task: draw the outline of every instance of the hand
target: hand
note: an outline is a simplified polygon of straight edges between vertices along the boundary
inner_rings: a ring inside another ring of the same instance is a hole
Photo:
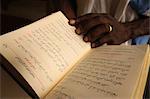
[[[86,42],[91,42],[91,47],[94,48],[102,45],[106,43],[109,45],[118,44],[120,44],[130,39],[131,38],[130,36],[131,34],[129,30],[121,23],[117,22],[118,21],[114,18],[106,14],[91,13],[80,17],[79,16],[76,20],[72,19],[69,21],[70,25],[72,25],[76,27],[76,28],[75,32],[80,35],[83,35],[83,40]]]

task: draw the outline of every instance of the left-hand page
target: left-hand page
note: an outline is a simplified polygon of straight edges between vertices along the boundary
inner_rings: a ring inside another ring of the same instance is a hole
[[[68,20],[61,12],[57,12],[40,20],[22,28],[4,35],[0,36],[0,52],[16,69],[24,78],[40,98],[44,97],[57,82],[65,75],[80,58],[90,50],[90,45],[83,42],[81,37],[75,34],[74,30],[76,29],[68,24]]]

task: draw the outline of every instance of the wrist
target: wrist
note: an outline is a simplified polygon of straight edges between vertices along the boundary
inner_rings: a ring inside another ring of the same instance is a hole
[[[126,29],[130,39],[132,39],[136,37],[136,34],[134,33],[136,33],[134,28],[133,27],[131,23],[123,23],[123,24]]]
[[[147,19],[142,19],[131,22],[123,23],[123,24],[128,31],[130,35],[131,40],[133,38],[139,37],[137,36],[148,35],[150,33],[149,22],[149,18],[145,18]]]

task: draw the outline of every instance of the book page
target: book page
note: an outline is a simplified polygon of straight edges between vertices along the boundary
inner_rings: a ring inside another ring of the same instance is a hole
[[[136,90],[137,84],[138,86],[138,81],[141,74],[140,73],[141,70],[143,65],[144,59],[146,52],[147,46],[123,46],[119,45],[121,46],[105,46],[94,49],[82,60],[78,63],[74,69],[61,81],[46,98],[47,99],[100,99],[98,98],[107,99],[127,99],[131,98]]]
[[[0,53],[14,66],[25,79],[34,90],[40,98],[46,95],[50,90],[64,75],[73,65],[77,61],[86,53],[90,50],[90,45],[84,42],[83,42],[81,37],[75,34],[74,30],[76,29],[68,24],[68,20],[61,12],[57,12],[32,24],[2,36],[0,38]]]
[[[135,99],[142,99],[143,98],[144,90],[146,86],[145,86],[148,75],[150,63],[150,50],[147,50],[147,53],[144,60],[145,60],[142,67],[144,68],[141,70],[141,71],[138,83],[136,89],[136,90],[133,96]],[[148,48],[150,48],[149,46]]]

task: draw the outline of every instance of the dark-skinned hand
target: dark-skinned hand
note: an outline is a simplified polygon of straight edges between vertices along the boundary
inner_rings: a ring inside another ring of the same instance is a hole
[[[71,19],[69,22],[69,24],[76,27],[76,28],[75,32],[79,35],[83,35],[83,40],[86,42],[91,42],[91,47],[94,48],[102,45],[106,43],[106,44],[111,45],[117,45],[122,43],[130,39],[130,31],[126,28],[124,24],[120,23],[114,18],[107,14],[94,13],[90,13],[79,17],[75,19]],[[111,28],[112,26],[112,30]]]

